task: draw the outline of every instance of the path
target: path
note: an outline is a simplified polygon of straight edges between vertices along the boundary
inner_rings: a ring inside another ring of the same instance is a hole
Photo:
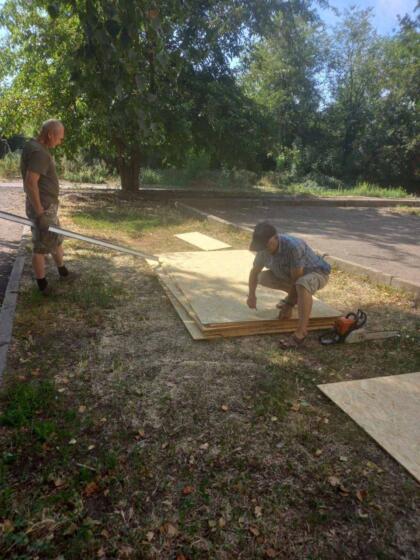
[[[0,305],[3,299],[11,269],[14,261],[15,255],[20,243],[23,226],[15,223],[0,219]],[[24,216],[24,197],[22,187],[12,183],[0,183],[0,208],[4,211],[18,214]]]
[[[267,203],[255,201],[190,199],[182,201],[198,209],[244,226],[253,227],[258,221],[268,220],[276,226],[279,231],[302,237],[318,251],[347,260],[399,277],[409,282],[420,284],[420,217],[412,215],[397,215],[395,209],[387,208],[357,207],[290,206],[279,203]]]

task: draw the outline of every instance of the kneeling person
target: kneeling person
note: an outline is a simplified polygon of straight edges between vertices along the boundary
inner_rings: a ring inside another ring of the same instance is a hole
[[[302,344],[308,332],[308,327],[313,301],[313,294],[325,286],[328,281],[331,267],[324,259],[316,254],[304,240],[285,234],[278,234],[275,227],[267,222],[260,222],[254,229],[250,250],[257,253],[249,277],[249,290],[247,305],[253,309],[257,306],[256,289],[258,284],[287,292],[287,296],[279,305],[279,319],[287,319],[291,317],[293,308],[296,304],[298,308],[298,324],[296,330],[290,339],[284,343],[288,347],[294,347]]]

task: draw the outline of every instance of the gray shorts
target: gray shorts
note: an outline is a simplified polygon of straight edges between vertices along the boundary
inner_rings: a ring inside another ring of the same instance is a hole
[[[286,274],[280,277],[275,276],[271,270],[264,270],[259,274],[258,283],[263,286],[288,292],[292,286],[291,279]],[[300,285],[313,295],[319,290],[323,288],[327,283],[329,279],[329,274],[320,272],[310,272],[301,277],[296,281],[296,285]]]
[[[47,254],[54,253],[63,241],[63,237],[58,234],[50,232],[42,232],[37,228],[31,228],[33,245],[33,253],[38,254]],[[45,208],[45,212],[52,224],[60,227],[58,216],[58,204],[50,204],[46,210]],[[33,208],[28,199],[26,201],[26,213],[29,219],[35,220],[36,214],[33,209]]]

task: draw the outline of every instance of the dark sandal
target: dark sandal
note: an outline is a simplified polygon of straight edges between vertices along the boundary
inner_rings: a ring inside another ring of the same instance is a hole
[[[300,347],[303,346],[306,339],[306,336],[302,338],[298,338],[294,334],[286,338],[281,338],[279,343],[282,348],[285,349],[295,349]]]

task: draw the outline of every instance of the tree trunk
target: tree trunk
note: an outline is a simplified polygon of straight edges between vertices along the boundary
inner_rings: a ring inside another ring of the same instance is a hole
[[[135,192],[139,190],[140,186],[140,156],[138,153],[134,153],[128,158],[119,158],[118,166],[119,174],[120,174],[122,190],[126,192]]]

